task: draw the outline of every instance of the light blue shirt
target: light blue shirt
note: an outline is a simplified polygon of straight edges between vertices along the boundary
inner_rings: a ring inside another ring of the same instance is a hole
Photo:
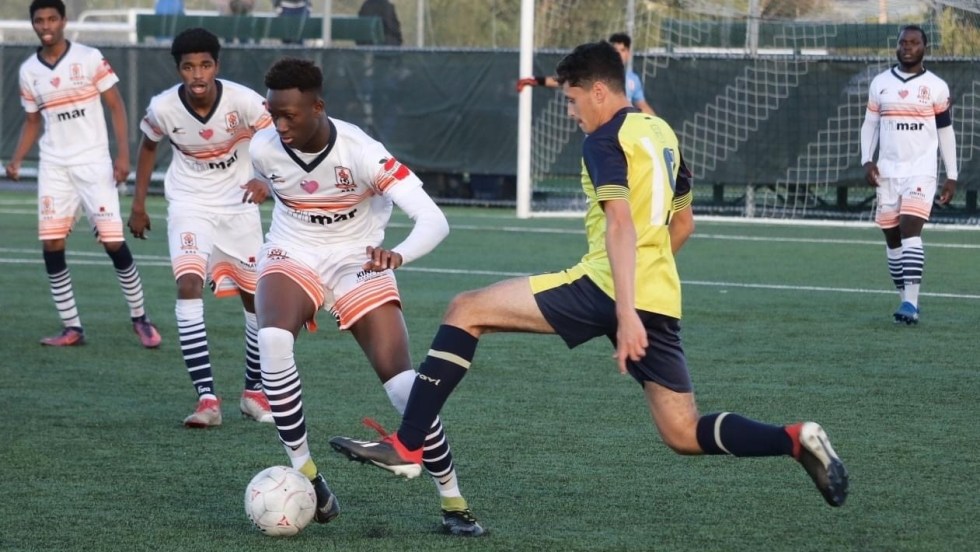
[[[638,75],[633,71],[628,71],[626,77],[626,95],[632,104],[636,104],[639,102],[645,102],[645,98],[642,83]]]

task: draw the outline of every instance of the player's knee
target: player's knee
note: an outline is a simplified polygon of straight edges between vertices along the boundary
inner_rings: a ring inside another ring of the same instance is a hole
[[[470,328],[473,316],[478,312],[479,295],[479,291],[466,291],[455,296],[450,303],[444,318],[444,323],[466,329]]]
[[[203,279],[197,275],[191,274],[184,274],[177,279],[177,293],[179,299],[198,299],[203,297]]]
[[[261,369],[263,374],[282,372],[290,368],[292,362],[294,338],[293,334],[287,330],[274,327],[267,327],[259,329],[257,339],[260,356]]]
[[[663,436],[663,441],[671,450],[680,455],[700,455],[702,452],[696,441],[696,439],[683,437],[671,437]]]

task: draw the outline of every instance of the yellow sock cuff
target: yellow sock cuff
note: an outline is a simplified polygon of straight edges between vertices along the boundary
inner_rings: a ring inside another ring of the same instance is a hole
[[[315,464],[312,459],[308,459],[303,466],[299,468],[299,471],[312,481],[316,477],[318,470]]]
[[[468,509],[468,505],[464,497],[458,496],[460,497],[441,497],[441,509],[448,511],[463,511]]]

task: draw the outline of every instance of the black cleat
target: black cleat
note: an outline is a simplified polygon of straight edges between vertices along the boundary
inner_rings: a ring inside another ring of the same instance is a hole
[[[314,516],[315,521],[322,524],[328,523],[338,516],[340,512],[339,502],[336,497],[328,487],[324,477],[319,472],[311,482],[314,488],[316,496],[316,510]]]
[[[480,525],[469,509],[463,510],[442,510],[443,517],[442,524],[444,532],[455,536],[472,537],[478,537],[487,534],[486,530]]]
[[[848,472],[831,445],[826,433],[819,424],[812,422],[805,422],[788,428],[791,436],[795,439],[794,453],[797,459],[809,475],[828,504],[833,507],[843,506],[848,492]]]

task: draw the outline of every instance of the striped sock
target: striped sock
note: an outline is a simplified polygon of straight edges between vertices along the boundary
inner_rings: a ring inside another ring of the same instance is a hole
[[[132,255],[126,243],[123,243],[117,251],[106,251],[113,263],[118,280],[124,296],[129,306],[131,318],[135,320],[145,317],[144,297],[141,279]]]
[[[244,315],[245,319],[245,359],[244,388],[247,390],[262,390],[260,360],[259,356],[257,319],[256,314],[245,311]]]
[[[302,386],[293,354],[294,337],[289,331],[278,328],[268,327],[259,329],[257,339],[260,355],[262,384],[273,414],[280,440],[294,468],[301,469],[311,458],[307,440],[307,433],[303,411],[302,396]]]
[[[81,322],[74,296],[71,277],[66,263],[65,250],[58,251],[43,251],[43,257],[49,282],[50,292],[61,320],[64,327],[74,327],[81,328]]]
[[[891,249],[886,247],[886,251],[888,262],[888,269],[895,288],[899,293],[901,301],[905,301],[905,287],[904,274],[902,260],[902,247]]]
[[[175,311],[181,349],[185,365],[199,398],[207,396],[216,396],[211,368],[207,335],[204,320],[204,308],[203,299],[177,299]]]
[[[902,263],[904,275],[905,296],[905,300],[918,308],[918,300],[919,292],[924,270],[925,259],[923,245],[921,237],[902,238]]]

